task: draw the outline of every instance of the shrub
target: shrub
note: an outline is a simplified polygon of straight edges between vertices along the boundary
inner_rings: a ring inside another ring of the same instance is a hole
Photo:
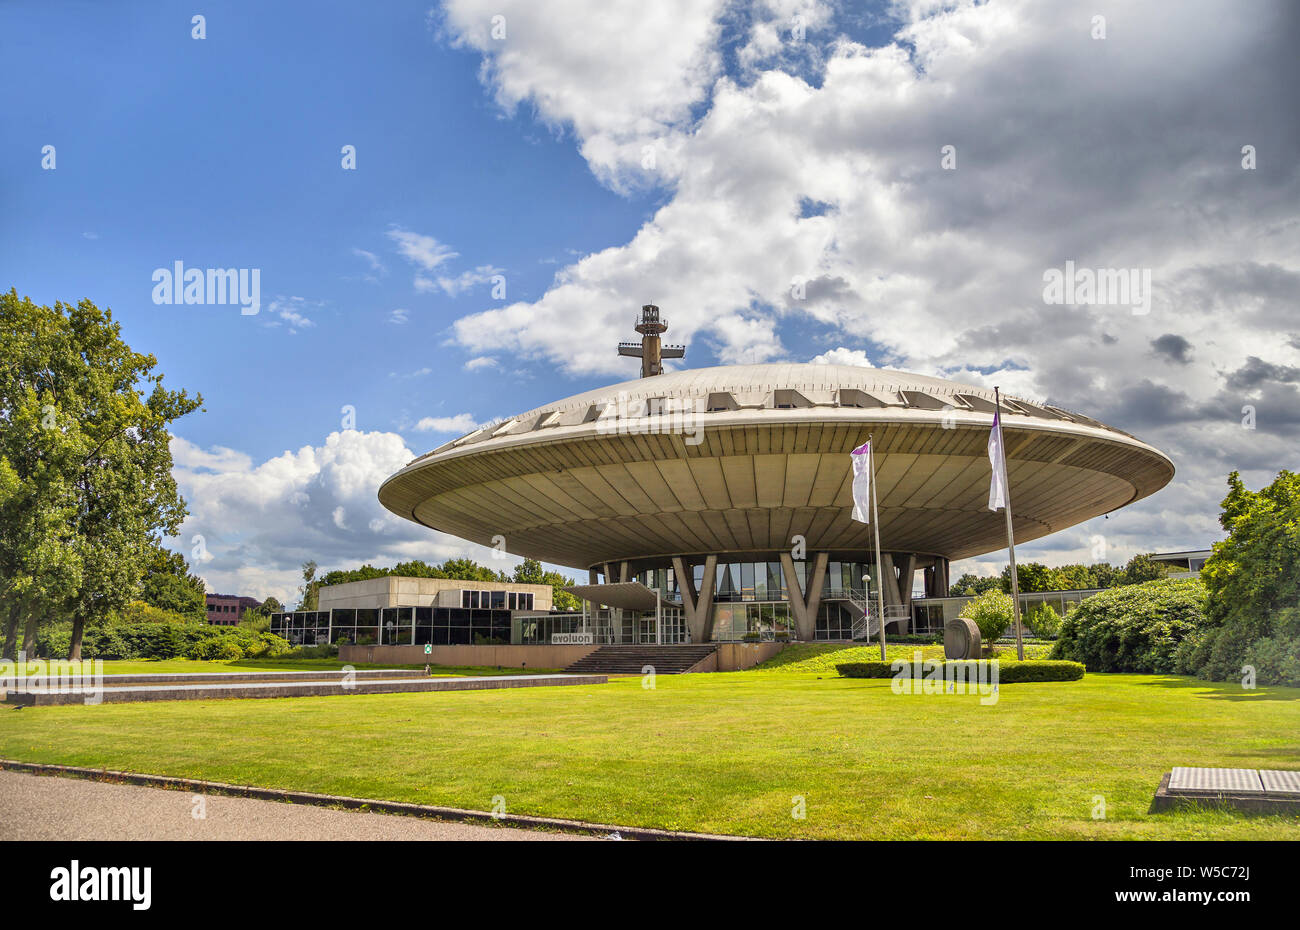
[[[1054,638],[1059,634],[1061,623],[1061,617],[1051,605],[1046,603],[1039,603],[1030,609],[1024,619],[1027,626],[1035,635],[1041,638]]]
[[[290,645],[282,638],[269,633],[257,633],[237,627],[217,627],[204,624],[163,623],[116,623],[86,629],[83,638],[83,657],[93,659],[163,659],[181,657],[203,660],[237,659],[247,656],[277,657],[290,652]],[[42,632],[37,651],[42,658],[59,658],[67,655],[71,634],[64,624],[54,624]]]
[[[219,660],[243,658],[245,653],[241,645],[231,637],[220,637],[214,636],[198,640],[191,645],[187,651],[186,657],[197,660]]]
[[[1295,687],[1300,687],[1300,636],[1274,636],[1258,640],[1247,648],[1243,665],[1254,667],[1257,682]]]
[[[1014,621],[1014,603],[1011,596],[1000,591],[992,590],[979,595],[963,606],[959,616],[974,621],[980,630],[981,641],[990,645],[1000,637]]]
[[[1206,625],[1206,593],[1204,585],[1198,579],[1159,580],[1109,589],[1086,599],[1062,621],[1059,637],[1050,657],[1083,662],[1090,671],[1113,672],[1175,673],[1185,668],[1190,652]]]
[[[1080,680],[1086,674],[1084,665],[1074,661],[1026,660],[1022,661],[999,661],[998,680],[1002,683],[1064,681]],[[893,678],[897,676],[912,677],[916,667],[909,661],[900,669],[895,662],[881,661],[838,664],[836,668],[842,677],[853,678]],[[929,660],[943,670],[948,664],[963,664],[967,666],[967,681],[974,681],[977,674],[976,665],[990,660]],[[922,662],[921,675],[926,675],[935,665]]]

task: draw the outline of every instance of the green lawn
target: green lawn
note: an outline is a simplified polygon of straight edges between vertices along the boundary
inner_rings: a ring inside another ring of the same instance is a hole
[[[1181,678],[1143,675],[1090,675],[1080,682],[1007,684],[995,706],[981,706],[976,696],[892,694],[889,680],[847,680],[817,672],[757,671],[658,677],[656,690],[643,689],[640,677],[611,680],[607,685],[446,693],[0,709],[0,756],[489,810],[494,795],[503,795],[509,811],[634,825],[780,837],[855,838],[1300,838],[1300,819],[1208,811],[1146,812],[1161,775],[1176,764],[1300,769],[1300,689],[1262,688],[1253,692]],[[791,817],[793,796],[806,798],[806,820]],[[1096,795],[1105,798],[1106,820],[1092,819]]]
[[[824,674],[837,675],[836,665],[841,663],[875,661],[880,661],[880,644],[862,645],[848,645],[841,643],[795,643],[789,645],[775,656],[758,666],[756,670],[795,673],[817,672]],[[912,660],[915,652],[919,651],[924,659],[945,657],[943,645],[891,644],[886,642],[886,659],[891,662],[898,659]],[[1025,644],[1025,659],[1046,658],[1052,647],[1048,644]],[[1013,646],[995,646],[995,654],[1001,661],[1015,661],[1017,649]]]
[[[336,659],[249,659],[202,661],[179,658],[156,660],[105,660],[103,664],[104,675],[175,673],[214,673],[268,671],[312,671],[341,669],[346,664]],[[431,666],[435,677],[453,677],[518,674],[542,674],[557,670],[545,669],[485,666]],[[355,669],[400,669],[423,670],[425,664],[377,664],[351,663]]]

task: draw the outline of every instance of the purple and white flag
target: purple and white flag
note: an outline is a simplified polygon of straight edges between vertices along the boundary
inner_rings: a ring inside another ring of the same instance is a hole
[[[992,469],[992,475],[988,503],[988,509],[995,511],[1006,506],[1007,494],[1006,479],[1006,465],[1000,425],[1000,410],[995,415],[988,443],[988,455]]]
[[[853,475],[852,490],[854,505],[851,517],[855,522],[870,523],[870,484],[871,480],[870,467],[870,440],[851,452]]]

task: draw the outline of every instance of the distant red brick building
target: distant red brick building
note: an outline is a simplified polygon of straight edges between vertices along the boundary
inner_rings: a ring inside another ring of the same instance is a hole
[[[206,594],[206,608],[207,622],[214,625],[224,625],[231,626],[239,624],[246,610],[260,607],[263,602],[251,597],[220,594]]]

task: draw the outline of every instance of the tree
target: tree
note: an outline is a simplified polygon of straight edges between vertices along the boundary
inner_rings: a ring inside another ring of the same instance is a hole
[[[302,574],[303,584],[299,587],[300,601],[297,610],[308,611],[314,611],[318,609],[318,588],[320,583],[316,578],[318,566],[314,560],[309,560],[302,565]]]
[[[564,587],[574,585],[574,580],[554,571],[545,571],[539,561],[534,559],[525,559],[515,567],[512,580],[516,583],[525,584],[540,584],[549,585],[553,588],[552,604],[554,609],[568,611],[581,609],[581,601],[574,595],[564,590]]]
[[[265,599],[259,609],[267,615],[284,612],[285,608],[279,600],[273,596],[270,596]]]
[[[1093,576],[1089,567],[1078,563],[1060,566],[1054,570],[1057,576],[1057,581],[1061,586],[1058,590],[1079,590],[1093,587]]]
[[[2,582],[24,605],[30,628],[65,611],[73,618],[68,658],[79,661],[84,630],[125,606],[138,590],[151,551],[160,535],[176,535],[186,512],[172,476],[169,426],[173,421],[201,407],[201,398],[165,388],[154,356],[133,352],[121,338],[120,325],[88,300],[71,305],[39,306],[12,291],[0,297],[0,330],[6,364],[0,380],[0,408],[8,417],[1,456],[7,463],[2,535],[19,550],[4,561]]]
[[[80,582],[80,561],[71,543],[71,526],[78,512],[73,484],[65,464],[80,453],[79,437],[65,429],[57,417],[60,391],[66,390],[53,375],[61,344],[67,341],[67,319],[11,292],[0,295],[0,553],[0,596],[6,604],[4,658],[16,659],[19,625],[24,624],[24,650],[33,652],[37,625],[64,606]]]
[[[1088,587],[1099,589],[1109,588],[1123,583],[1123,570],[1115,567],[1108,563],[1096,563],[1088,567],[1090,582]]]
[[[1123,571],[1123,579],[1119,584],[1139,584],[1149,581],[1163,579],[1168,573],[1168,566],[1164,563],[1158,562],[1151,558],[1151,554],[1139,554],[1130,559]]]
[[[1237,472],[1230,473],[1220,521],[1229,536],[1217,544],[1200,574],[1208,592],[1207,618],[1211,628],[1186,660],[1191,670],[1215,681],[1243,675],[1243,668],[1270,654],[1300,656],[1300,582],[1300,475],[1283,469],[1272,483],[1258,492],[1248,491]],[[1261,674],[1259,681],[1272,683]]]
[[[1017,579],[1021,593],[1061,590],[1064,580],[1055,570],[1035,561],[1017,565]],[[1009,565],[1003,569],[1000,578],[1000,588],[1005,593],[1011,593],[1010,570]]]
[[[141,600],[155,607],[177,613],[201,621],[206,618],[206,590],[203,581],[198,577],[190,573],[188,564],[183,555],[156,544],[149,556],[141,586]]]
[[[1011,596],[999,590],[988,590],[962,606],[959,616],[974,621],[980,630],[981,643],[990,647],[1000,637],[1014,621],[1014,604]]]
[[[975,596],[994,589],[1000,590],[1000,579],[996,576],[980,576],[970,573],[965,573],[950,585],[948,597]]]

